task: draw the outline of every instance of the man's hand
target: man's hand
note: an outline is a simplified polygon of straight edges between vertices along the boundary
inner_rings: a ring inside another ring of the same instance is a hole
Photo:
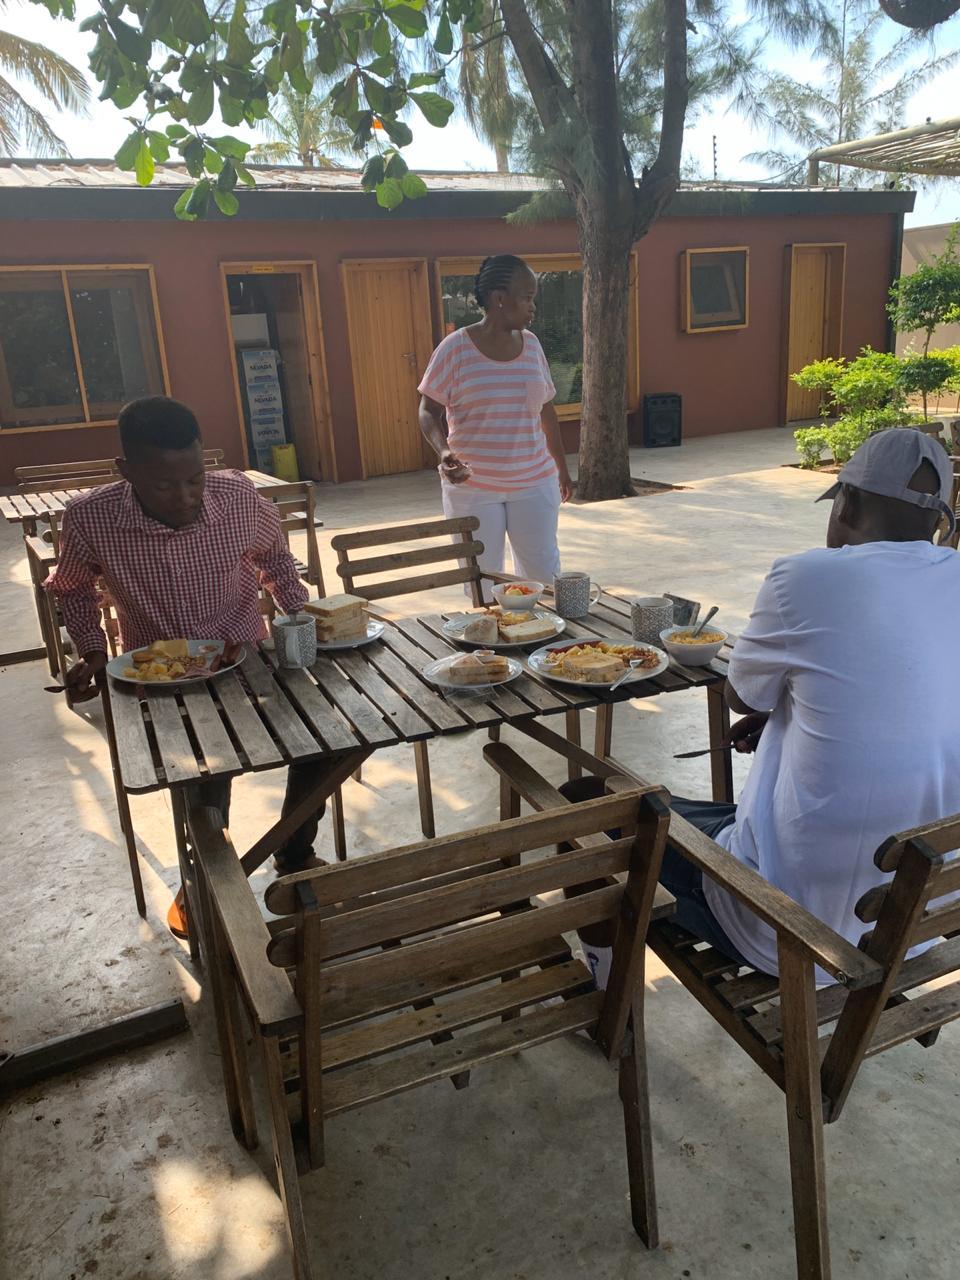
[[[66,677],[66,687],[75,702],[89,700],[97,696],[95,681],[96,675],[105,670],[108,660],[107,653],[103,651],[94,651],[85,655],[82,661],[72,667]]]
[[[440,471],[443,478],[454,484],[460,484],[470,478],[471,472],[470,468],[449,449],[444,449],[440,455]]]
[[[769,713],[753,712],[731,726],[730,730],[722,745],[731,747],[739,753],[751,753],[755,751],[759,743],[764,728],[769,718]]]
[[[558,475],[561,499],[562,504],[566,502],[572,497],[574,489],[574,483],[565,467],[558,470]]]

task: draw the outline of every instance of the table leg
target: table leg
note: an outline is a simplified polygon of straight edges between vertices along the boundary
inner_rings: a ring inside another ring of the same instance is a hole
[[[726,737],[730,728],[730,713],[724,697],[724,688],[723,683],[707,687],[707,699],[709,742],[711,748],[717,748]],[[712,794],[714,802],[727,803],[734,803],[734,793],[732,763],[732,753],[728,751],[713,751],[710,757],[711,765]]]
[[[372,753],[373,748],[366,747],[342,753],[338,756],[322,762],[323,768],[319,782],[288,814],[275,823],[255,845],[241,857],[241,866],[248,877],[267,860],[281,845],[294,832],[331,796]]]
[[[570,708],[565,712],[566,736],[569,742],[576,746],[581,746],[581,730],[580,713],[576,708]],[[571,782],[582,777],[582,767],[572,756],[568,761],[568,777]]]
[[[614,703],[602,703],[596,709],[596,721],[594,754],[602,759],[611,754],[612,746],[612,734]]]
[[[199,937],[201,930],[198,912],[198,897],[195,879],[192,852],[189,846],[186,821],[187,817],[181,788],[171,788],[171,799],[176,840],[187,924],[187,937],[190,959],[196,963],[200,963]]]
[[[118,813],[130,867],[138,913],[146,918],[146,907],[135,836],[127,796],[122,782],[108,682],[104,672],[97,677],[97,683],[100,689],[113,776]]]

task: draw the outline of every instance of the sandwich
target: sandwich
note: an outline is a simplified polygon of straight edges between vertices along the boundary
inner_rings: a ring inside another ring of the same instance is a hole
[[[451,683],[465,685],[488,684],[502,679],[509,674],[509,664],[506,658],[487,650],[480,650],[474,653],[464,654],[450,661],[445,672]]]
[[[366,601],[359,597],[344,592],[309,602],[302,606],[302,611],[314,617],[318,641],[325,643],[363,639],[367,633],[367,619],[364,609]]]
[[[189,657],[189,645],[187,639],[176,639],[172,640],[156,640],[147,648],[134,652],[132,661],[139,666],[151,664],[158,659],[185,660]]]
[[[499,638],[499,630],[497,620],[493,615],[484,615],[470,619],[464,627],[461,638],[466,641],[486,645],[496,643]]]
[[[516,623],[502,625],[500,629],[503,640],[512,643],[524,643],[554,636],[556,627],[552,620],[548,618],[533,617],[528,620]]]
[[[588,683],[611,683],[626,671],[626,665],[620,657],[597,650],[589,652],[569,655],[562,660],[561,669],[563,674],[571,679]]]

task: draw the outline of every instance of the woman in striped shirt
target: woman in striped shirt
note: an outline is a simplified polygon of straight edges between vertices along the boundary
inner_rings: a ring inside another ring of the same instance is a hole
[[[504,572],[505,538],[509,537],[516,576],[549,584],[560,568],[557,534],[559,504],[570,497],[572,485],[566,464],[554,401],[556,392],[542,347],[528,327],[535,317],[536,276],[522,260],[509,254],[485,259],[476,280],[475,296],[485,315],[482,321],[449,334],[434,352],[421,383],[420,427],[439,457],[444,512],[448,517],[474,515],[481,521],[477,536],[486,547],[479,563],[488,572]]]

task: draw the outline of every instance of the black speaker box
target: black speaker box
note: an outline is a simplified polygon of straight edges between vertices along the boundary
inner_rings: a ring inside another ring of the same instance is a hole
[[[682,433],[681,398],[679,394],[648,394],[643,397],[643,447],[650,448],[680,446]]]

